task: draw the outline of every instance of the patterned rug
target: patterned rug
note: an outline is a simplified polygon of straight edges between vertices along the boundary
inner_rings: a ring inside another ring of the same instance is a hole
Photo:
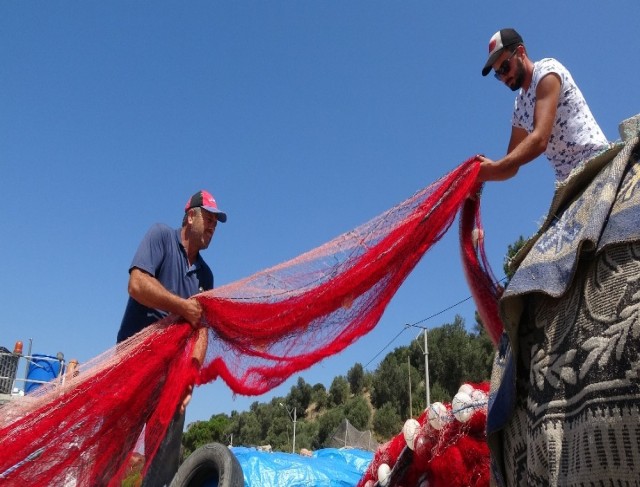
[[[588,162],[557,189],[548,217],[538,233],[513,260],[517,268],[500,303],[505,333],[495,360],[487,426],[492,454],[492,468],[495,483],[512,486],[545,486],[640,485],[640,163],[640,145],[637,136]]]

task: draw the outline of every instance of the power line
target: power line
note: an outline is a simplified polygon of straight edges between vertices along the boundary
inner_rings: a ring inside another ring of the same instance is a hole
[[[468,296],[468,297],[448,307],[412,324],[405,324],[403,329],[386,344],[364,367],[365,369],[383,352],[403,333],[408,329],[418,327],[416,328],[427,329],[427,327],[419,326],[420,324],[424,322],[456,307],[472,298],[472,296]]]
[[[377,356],[379,355],[392,343],[403,333],[412,325],[406,324],[404,328],[386,345],[364,366],[365,370],[369,365],[370,363],[374,361]]]
[[[472,296],[468,296],[468,297],[444,309],[425,318],[409,326],[416,327],[424,329],[426,329],[426,327],[416,326],[445,312],[450,310],[459,305],[467,301],[472,298]]]
[[[422,330],[429,329],[424,326],[417,326],[424,322],[448,311],[471,299],[473,297],[468,295],[468,297],[453,304],[427,317],[412,324],[405,324],[403,329],[382,348],[364,367],[365,369],[384,351],[403,333],[408,329],[412,327],[415,328],[421,328]],[[507,278],[505,275],[502,279],[498,280],[498,282],[504,282]]]

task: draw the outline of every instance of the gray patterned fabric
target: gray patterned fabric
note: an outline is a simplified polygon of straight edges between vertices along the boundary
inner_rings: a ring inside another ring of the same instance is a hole
[[[640,146],[637,136],[585,164],[556,191],[549,216],[539,232],[514,259],[517,269],[506,290],[500,304],[506,332],[494,365],[487,427],[495,482],[512,486],[536,485],[543,486],[640,485],[640,162]]]

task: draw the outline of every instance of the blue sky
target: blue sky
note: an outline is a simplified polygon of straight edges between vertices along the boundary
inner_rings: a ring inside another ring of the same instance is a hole
[[[640,53],[637,31],[640,5],[636,0],[607,3],[590,0],[579,2],[518,2],[316,1],[192,1],[188,2],[76,1],[7,1],[0,3],[0,209],[2,269],[0,273],[0,345],[12,348],[16,340],[34,339],[33,351],[86,361],[113,346],[127,296],[127,268],[142,235],[154,221],[179,226],[186,199],[199,188],[209,189],[229,216],[204,254],[221,286],[301,254],[374,217],[440,177],[477,152],[498,159],[506,149],[514,94],[492,78],[480,76],[490,35],[508,25],[520,30],[532,58],[555,57],[568,66],[609,140],[618,140],[618,122],[639,112],[637,89]],[[345,374],[356,361],[374,368],[385,353],[414,339],[419,330],[404,331],[375,361],[373,357],[409,323],[416,323],[470,296],[461,268],[456,224],[424,258],[393,299],[377,328],[350,348],[300,374],[308,382],[329,384],[334,375]],[[520,235],[531,236],[550,206],[554,174],[544,157],[523,168],[515,179],[486,186],[482,202],[488,256],[499,278],[506,247]],[[287,394],[297,375],[269,394],[236,399],[222,382],[198,388],[186,421],[247,409],[251,402]],[[468,301],[422,324],[435,328],[460,314],[471,326],[475,305]]]

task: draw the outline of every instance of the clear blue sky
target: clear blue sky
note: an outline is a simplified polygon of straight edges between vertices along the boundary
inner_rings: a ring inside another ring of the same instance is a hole
[[[113,346],[127,296],[127,269],[141,237],[154,221],[179,226],[185,201],[197,189],[209,189],[229,216],[205,254],[220,286],[299,255],[372,218],[431,183],[477,152],[498,159],[506,149],[514,94],[491,77],[481,77],[489,37],[499,28],[513,26],[524,36],[531,58],[556,57],[570,69],[610,141],[618,139],[618,122],[639,112],[640,46],[638,39],[639,1],[556,2],[301,1],[192,1],[188,2],[76,1],[5,1],[0,4],[0,208],[2,270],[0,274],[0,344],[12,349],[15,340],[34,340],[34,351],[86,361]],[[306,382],[328,384],[335,375],[344,374],[356,361],[374,368],[387,351],[408,344],[419,332],[414,329],[402,333],[383,354],[370,361],[408,323],[415,323],[469,296],[461,268],[456,224],[425,257],[392,301],[376,329],[344,352],[302,373]],[[531,236],[549,207],[554,179],[548,161],[541,157],[523,169],[515,180],[487,185],[482,202],[487,252],[499,278],[506,247],[520,235]],[[234,397],[223,383],[198,388],[186,420],[206,419],[214,413],[246,410],[251,402],[286,394],[298,376],[263,397]],[[434,328],[460,314],[471,326],[475,306],[469,301],[423,323]]]

